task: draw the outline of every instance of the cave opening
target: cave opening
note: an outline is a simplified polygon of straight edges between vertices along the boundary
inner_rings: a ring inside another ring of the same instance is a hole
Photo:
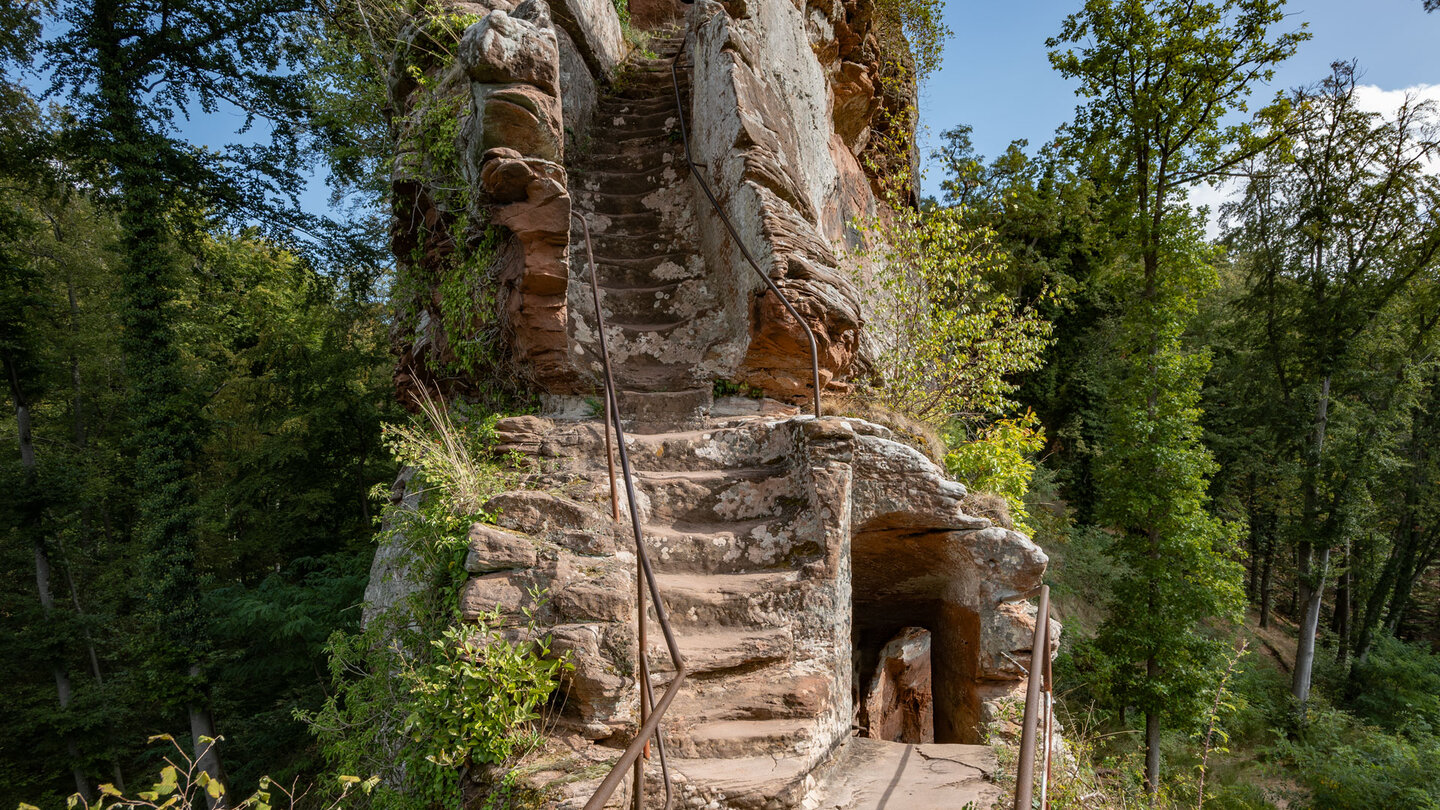
[[[950,531],[917,528],[895,518],[874,520],[857,530],[852,539],[852,722],[862,736],[904,743],[976,743],[981,738],[976,673],[978,662],[979,619],[971,606],[975,575],[970,559],[952,544]]]

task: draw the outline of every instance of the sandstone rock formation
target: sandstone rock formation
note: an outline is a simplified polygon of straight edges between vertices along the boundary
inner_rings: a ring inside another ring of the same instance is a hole
[[[453,62],[400,54],[391,88],[399,137],[393,243],[400,266],[397,385],[402,395],[422,385],[456,396],[485,397],[499,386],[540,396],[543,414],[501,420],[499,449],[527,470],[523,486],[488,503],[499,523],[471,529],[462,613],[531,611],[572,666],[554,703],[550,742],[515,773],[559,807],[580,807],[639,726],[635,542],[624,523],[611,520],[602,425],[586,400],[600,385],[599,316],[603,316],[637,475],[637,511],[691,675],[665,717],[663,741],[688,807],[860,807],[881,772],[910,774],[901,786],[916,806],[949,806],[958,772],[982,798],[995,763],[974,747],[996,700],[1022,693],[1044,555],[1028,538],[965,511],[966,488],[885,428],[856,418],[801,416],[791,404],[812,397],[805,334],[744,260],[743,246],[793,302],[817,337],[824,384],[840,390],[866,367],[865,306],[839,256],[860,244],[851,220],[879,212],[870,158],[891,118],[872,1],[700,0],[683,13],[673,0],[635,0],[632,20],[678,26],[652,34],[643,53],[629,50],[610,0],[487,0],[454,5],[473,17],[453,42]],[[378,604],[398,598],[406,562],[387,547],[378,554],[369,597]],[[674,678],[654,627],[646,654],[657,691]],[[589,222],[602,312],[596,313],[579,216]],[[713,397],[719,381],[767,398]],[[672,57],[678,53],[679,105],[672,85]],[[420,19],[411,37],[438,36]],[[689,131],[696,170],[686,161],[684,131]]]
[[[858,724],[865,737],[875,739],[916,744],[935,743],[931,643],[931,632],[922,628],[911,627],[903,629],[880,650],[871,681],[858,708]]]
[[[977,743],[987,702],[1021,691],[1035,609],[1024,599],[1037,589],[1046,558],[1027,538],[961,511],[965,491],[919,453],[878,426],[856,419],[754,414],[752,401],[731,399],[708,405],[708,420],[657,427],[636,422],[630,440],[648,549],[692,675],[666,716],[664,743],[690,795],[728,807],[794,807],[816,790],[860,722],[875,739],[903,742]],[[526,488],[496,498],[499,527],[475,526],[467,565],[473,573],[462,596],[463,611],[538,609],[541,622],[575,667],[562,682],[551,757],[538,760],[542,783],[580,748],[603,760],[636,729],[635,554],[626,526],[610,521],[601,424],[591,420],[522,416],[500,421],[501,451],[529,459]],[[652,616],[649,656],[657,689],[668,683],[667,658]],[[580,806],[595,780],[578,780],[553,801],[557,807]],[[933,679],[933,707],[922,713],[905,706],[921,691],[928,700]],[[912,672],[896,672],[886,658],[912,664]],[[529,597],[538,587],[549,596],[540,606]]]
[[[429,18],[417,19],[395,64],[391,92],[397,138],[392,239],[402,281],[395,337],[401,398],[421,385],[470,396],[503,376],[513,389],[565,393],[593,389],[597,382],[588,278],[572,211],[588,216],[596,232],[598,270],[615,300],[614,341],[621,355],[656,357],[676,369],[632,382],[651,391],[724,379],[791,400],[810,396],[809,351],[802,329],[760,281],[690,175],[679,136],[682,115],[692,134],[693,153],[721,207],[762,269],[784,289],[817,336],[824,385],[841,388],[866,366],[860,297],[838,256],[860,245],[851,223],[879,210],[864,164],[875,154],[872,124],[887,101],[879,80],[883,65],[869,3],[719,3],[703,0],[682,19],[674,0],[638,4],[631,12],[648,23],[682,25],[647,42],[660,59],[630,58],[614,8],[607,0],[487,0],[453,4],[475,21],[458,36]],[[670,58],[687,39],[680,108],[671,88]]]

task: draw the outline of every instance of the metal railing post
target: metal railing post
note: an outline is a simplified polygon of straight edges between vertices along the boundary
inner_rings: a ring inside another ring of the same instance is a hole
[[[585,806],[585,810],[600,810],[619,785],[626,771],[634,767],[634,807],[639,810],[643,802],[643,755],[647,752],[651,739],[655,739],[665,790],[665,810],[673,807],[674,795],[663,739],[658,732],[660,720],[678,693],[688,673],[668,618],[644,541],[633,477],[607,345],[598,281],[598,271],[594,262],[588,220],[580,216],[591,273],[591,286],[596,315],[608,416],[615,433],[615,447],[618,453],[635,542],[637,562],[637,636],[640,645],[636,679],[640,692],[641,724],[635,737]],[[646,597],[647,591],[674,666],[674,678],[656,701],[651,688],[646,650]]]
[[[1015,810],[1032,810],[1035,746],[1040,696],[1044,678],[1044,662],[1048,660],[1049,598],[1049,586],[1041,584],[1027,685],[1027,691],[1016,779]]]

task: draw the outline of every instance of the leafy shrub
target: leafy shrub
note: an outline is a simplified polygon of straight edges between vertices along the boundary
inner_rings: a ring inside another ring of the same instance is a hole
[[[319,712],[305,717],[320,741],[329,765],[335,772],[379,774],[380,784],[356,806],[413,810],[458,806],[460,799],[459,767],[508,762],[534,742],[539,711],[554,689],[563,662],[551,659],[548,643],[535,632],[533,613],[526,612],[524,626],[500,632],[498,614],[483,615],[475,625],[460,621],[457,595],[467,576],[463,565],[469,525],[495,518],[484,506],[493,496],[519,485],[514,465],[498,462],[491,452],[498,415],[460,411],[454,414],[443,404],[422,397],[419,416],[409,424],[386,426],[386,442],[398,462],[411,471],[403,496],[385,507],[380,542],[393,551],[402,598],[372,619],[360,634],[335,633],[329,644],[333,693]]]
[[[876,247],[856,258],[856,264],[874,269],[869,278],[857,271],[871,308],[871,334],[877,347],[872,384],[858,394],[903,415],[943,428],[957,417],[974,421],[1003,413],[1012,406],[1013,375],[1038,368],[1052,328],[1033,308],[1006,295],[993,283],[1006,273],[1006,260],[991,231],[969,227],[958,209],[917,210],[899,204],[888,218],[859,224]]]
[[[1410,733],[1440,734],[1440,657],[1417,645],[1404,643],[1386,635],[1376,641],[1365,663],[1355,665],[1353,676],[1353,698],[1347,706],[1358,715],[1390,731],[1404,730]]]
[[[158,735],[150,738],[151,743],[162,741],[170,743],[176,752],[163,756],[164,765],[158,779],[149,789],[127,796],[112,784],[99,785],[99,796],[92,800],[78,794],[72,795],[66,803],[71,810],[113,810],[117,808],[147,808],[151,810],[201,810],[208,807],[210,802],[226,796],[225,785],[200,768],[200,759],[220,740],[201,737],[202,755],[192,757],[171,735]],[[267,776],[259,780],[259,789],[250,797],[230,805],[235,810],[269,810],[282,807],[294,810],[306,796],[305,791],[275,783]],[[332,801],[324,806],[324,810],[337,810],[348,806],[353,797],[369,795],[378,782],[378,778],[362,779],[352,776],[339,776]],[[33,805],[20,803],[18,810],[40,810]]]
[[[1410,810],[1435,810],[1440,807],[1440,737],[1422,733],[1411,736],[1392,734],[1357,722],[1343,712],[1326,708],[1312,709],[1311,723],[1299,739],[1281,741],[1276,751],[1291,763],[1299,781],[1308,793],[1304,806],[1327,810],[1369,810],[1373,808],[1406,808]]]
[[[1030,410],[1020,417],[1000,420],[982,429],[974,440],[957,443],[945,458],[947,472],[969,488],[998,495],[1005,499],[1016,530],[1032,535],[1026,498],[1036,464],[1031,458],[1044,447],[1044,434],[1037,417]]]
[[[533,642],[508,640],[496,629],[503,617],[497,611],[480,616],[475,627],[452,627],[430,643],[436,651],[424,665],[406,670],[403,677],[411,698],[412,712],[406,721],[406,731],[426,760],[442,766],[461,767],[470,764],[499,764],[542,740],[534,721],[541,719],[539,711],[553,691],[564,662],[551,657],[548,637]]]

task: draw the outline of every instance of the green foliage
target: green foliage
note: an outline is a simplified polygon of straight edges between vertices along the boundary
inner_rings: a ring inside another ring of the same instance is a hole
[[[69,810],[115,810],[119,808],[147,808],[151,810],[199,810],[210,807],[216,800],[226,799],[235,810],[271,810],[278,807],[293,810],[301,804],[307,793],[263,776],[255,793],[237,802],[224,784],[211,778],[200,766],[198,757],[193,757],[170,735],[158,735],[150,739],[150,743],[169,742],[175,752],[163,755],[164,766],[160,769],[159,780],[148,789],[126,796],[124,791],[109,783],[100,784],[98,797],[92,800],[80,794],[72,794],[66,803]],[[350,775],[337,778],[336,798],[324,806],[324,810],[342,810],[355,798],[371,794],[378,782],[378,778],[362,779]],[[201,738],[200,743],[206,751],[219,743],[219,739]],[[34,805],[20,802],[18,810],[41,810]]]
[[[943,20],[945,5],[943,0],[879,0],[875,6],[881,22],[879,28],[884,48],[892,55],[904,54],[913,65],[913,74],[920,83],[938,70],[942,62],[945,43],[953,34]]]
[[[535,740],[535,722],[566,664],[550,654],[548,643],[535,632],[533,612],[523,612],[519,628],[501,626],[510,619],[494,612],[480,616],[475,624],[462,623],[458,614],[459,591],[467,576],[463,564],[470,524],[494,519],[484,506],[491,497],[518,485],[514,461],[505,464],[490,455],[497,415],[457,408],[456,412],[427,397],[417,403],[421,415],[409,423],[386,426],[386,442],[397,462],[409,470],[403,495],[384,509],[380,542],[405,562],[390,572],[400,599],[372,618],[361,633],[337,633],[330,639],[332,695],[318,713],[306,715],[335,773],[377,773],[383,778],[367,806],[392,809],[454,806],[459,796],[458,766],[509,762]]]
[[[1440,808],[1440,738],[1431,734],[1392,735],[1358,722],[1343,712],[1317,707],[1310,712],[1309,726],[1299,739],[1280,741],[1276,753],[1288,760],[1308,794],[1300,806],[1322,810],[1358,810],[1381,807],[1410,808]]]
[[[1237,529],[1218,520],[1207,511],[1207,486],[1216,468],[1199,430],[1201,384],[1210,362],[1206,354],[1186,352],[1182,338],[1200,299],[1214,284],[1213,259],[1183,198],[1189,185],[1223,174],[1279,138],[1256,136],[1250,123],[1229,124],[1226,116],[1246,111],[1246,97],[1304,37],[1270,31],[1284,19],[1279,0],[1226,0],[1222,3],[1192,3],[1167,0],[1091,0],[1064,21],[1060,35],[1049,40],[1051,62],[1063,75],[1078,80],[1083,104],[1062,134],[1062,148],[1110,193],[1106,218],[1119,247],[1112,272],[1124,311],[1115,340],[1102,454],[1096,474],[1096,521],[1116,531],[1112,552],[1123,565],[1096,642],[1099,689],[1118,706],[1134,706],[1147,716],[1147,789],[1159,791],[1160,717],[1189,726],[1202,714],[1204,688],[1216,678],[1223,642],[1205,633],[1202,622],[1237,620],[1243,602],[1240,567],[1230,557]],[[1287,107],[1278,100],[1260,112],[1265,122],[1279,121]]]
[[[1355,664],[1348,686],[1354,696],[1345,706],[1363,719],[1393,733],[1402,731],[1412,735],[1440,735],[1440,656],[1417,644],[1403,642],[1388,636],[1379,638],[1364,661]]]
[[[922,212],[900,206],[888,220],[863,224],[877,246],[859,258],[856,274],[861,277],[873,312],[870,328],[878,346],[873,371],[877,384],[863,390],[860,396],[898,413],[939,427],[956,418],[980,419],[1003,412],[1013,405],[1014,375],[1037,368],[1050,328],[1030,305],[1015,300],[995,287],[1007,269],[989,230],[968,228],[960,213],[950,208]]]
[[[975,490],[999,495],[1005,499],[1016,530],[1032,535],[1026,499],[1036,464],[1032,459],[1044,446],[1044,435],[1034,414],[1028,411],[1019,417],[999,420],[983,428],[975,439],[954,444],[945,457],[945,466],[950,475]]]
[[[289,717],[296,706],[319,706],[324,688],[315,671],[331,631],[353,624],[368,565],[369,486],[393,473],[379,446],[379,420],[389,407],[388,350],[376,307],[354,299],[307,264],[247,233],[197,237],[172,305],[178,360],[186,386],[204,390],[191,413],[201,439],[195,461],[185,471],[195,484],[195,600],[207,622],[194,627],[210,639],[202,669],[212,710],[228,738],[223,747],[233,791],[250,791],[264,772],[287,782],[316,768],[316,753],[303,726]],[[147,624],[136,533],[129,411],[134,367],[120,351],[116,263],[117,218],[75,190],[65,197],[36,193],[16,207],[48,223],[3,246],[23,251],[33,306],[21,320],[29,359],[20,379],[30,399],[42,521],[27,520],[14,498],[0,508],[0,567],[9,586],[0,593],[0,611],[7,617],[0,670],[14,697],[0,708],[0,800],[59,804],[75,784],[67,770],[72,763],[93,782],[150,766],[139,744],[147,732],[184,724],[156,694],[192,694],[201,680],[156,667],[142,630]],[[41,537],[49,553],[55,608],[47,617],[36,600],[33,536]],[[0,457],[0,485],[17,492],[24,477],[13,449]],[[67,672],[74,696],[68,709],[56,701],[55,665]]]
[[[1116,584],[1097,643],[1113,664],[1107,689],[1115,700],[1186,723],[1193,722],[1202,707],[1196,702],[1213,676],[1224,641],[1209,638],[1199,627],[1207,619],[1237,620],[1243,601],[1239,568],[1230,555],[1237,531],[1206,512],[1206,478],[1215,470],[1212,458],[1200,441],[1198,414],[1200,384],[1209,362],[1205,356],[1181,353],[1181,334],[1212,271],[1201,254],[1174,252],[1160,266],[1165,274],[1152,285],[1137,281],[1126,316],[1120,351],[1127,358],[1112,394],[1112,411],[1097,484],[1102,497],[1096,513],[1101,522],[1118,530],[1112,550],[1127,572]]]
[[[453,768],[474,764],[503,764],[544,739],[534,722],[542,718],[539,711],[553,691],[565,662],[551,656],[548,637],[534,642],[507,640],[498,629],[505,618],[498,610],[478,616],[475,627],[450,627],[430,643],[437,651],[423,666],[402,671],[414,707],[404,730],[428,762]],[[539,602],[541,593],[531,593],[532,601]],[[533,616],[527,607],[526,618]]]

